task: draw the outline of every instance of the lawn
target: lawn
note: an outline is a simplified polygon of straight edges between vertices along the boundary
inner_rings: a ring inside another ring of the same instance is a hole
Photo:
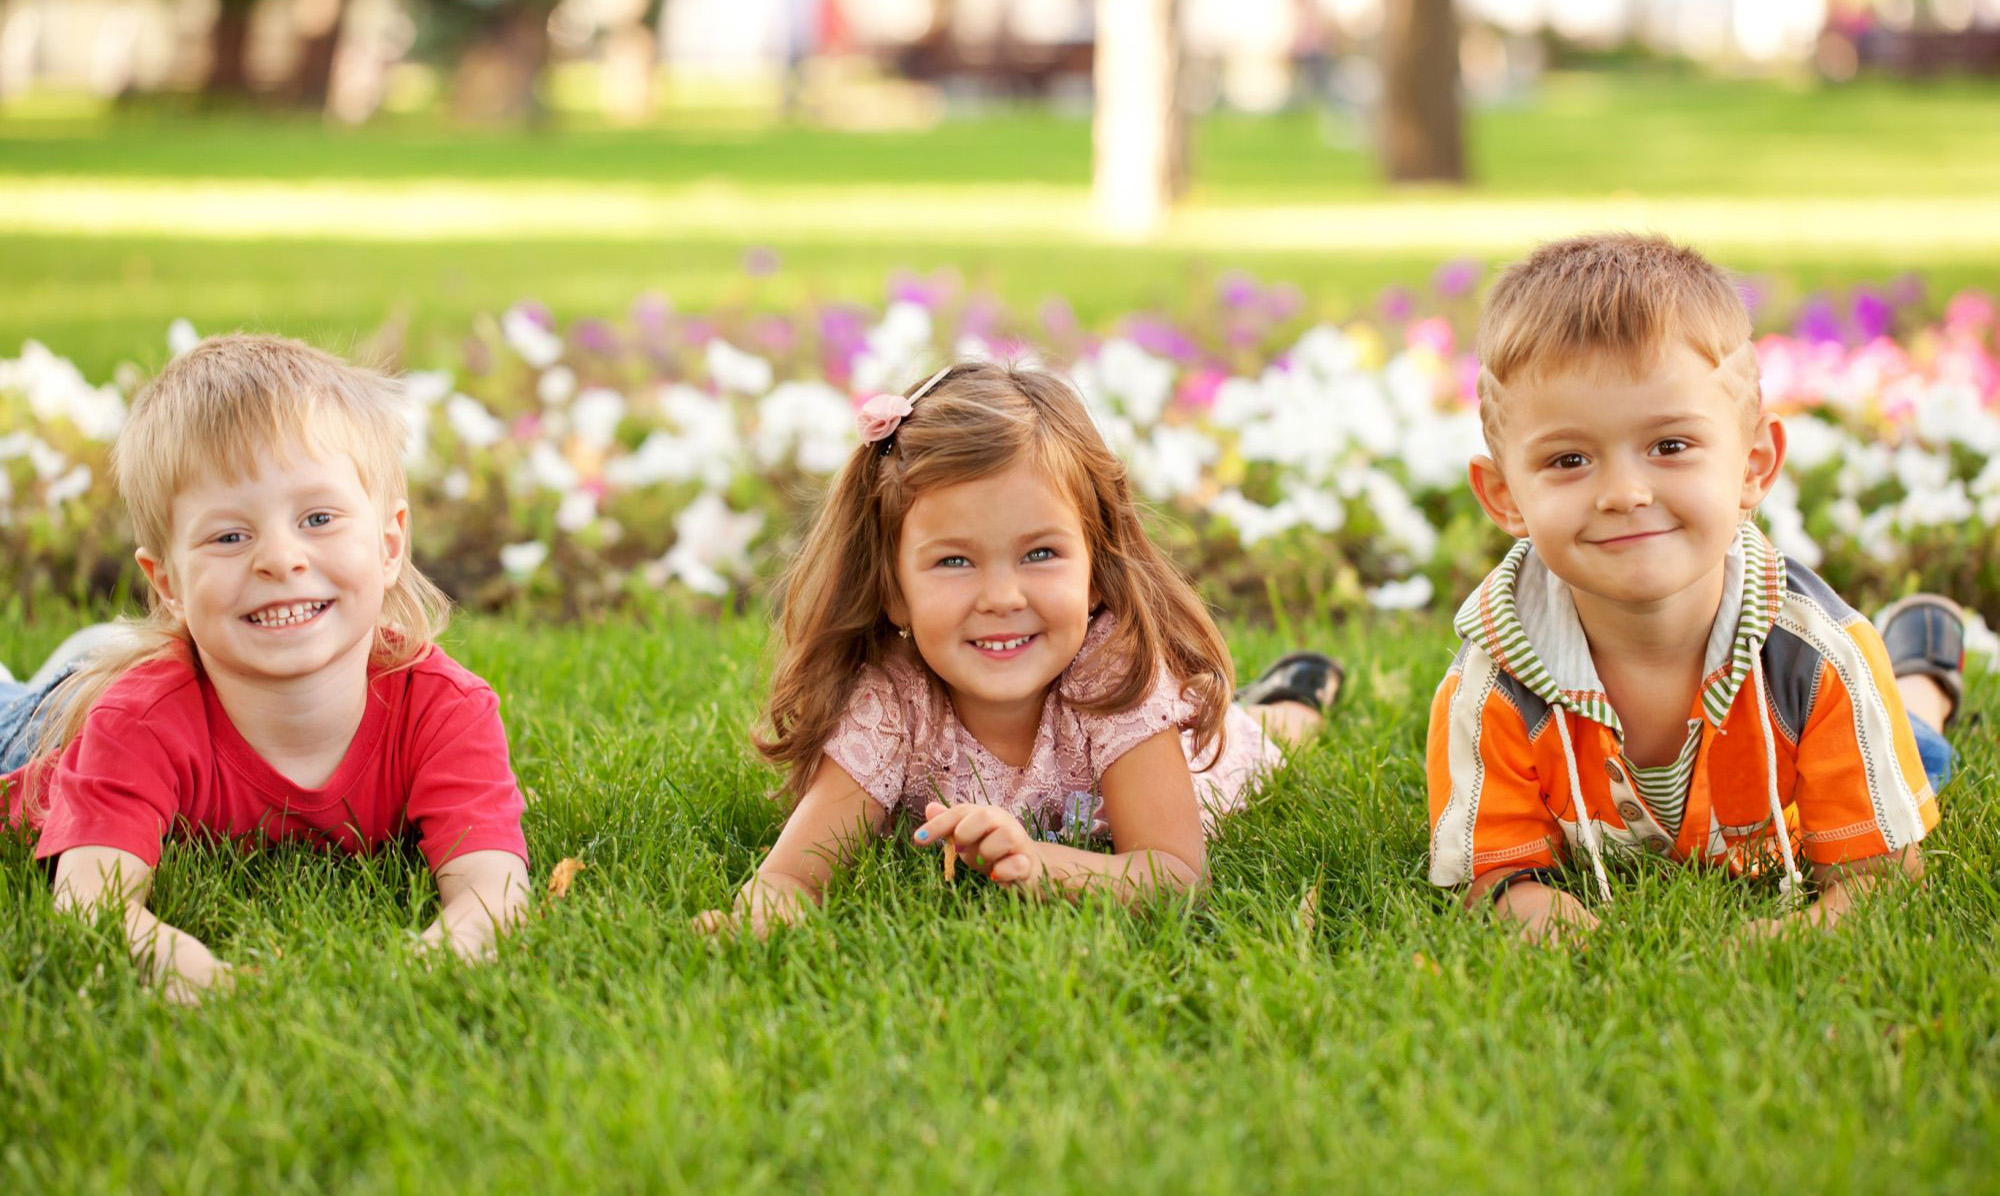
[[[1213,889],[1199,904],[1138,910],[1020,903],[964,878],[946,887],[931,855],[886,843],[837,884],[822,918],[768,942],[712,947],[685,927],[747,874],[782,817],[742,742],[756,700],[762,621],[662,612],[642,620],[560,628],[498,618],[462,621],[450,643],[504,695],[538,883],[563,856],[587,863],[566,900],[546,900],[490,967],[417,966],[404,937],[431,916],[432,888],[414,851],[359,861],[171,847],[158,876],[157,911],[258,970],[237,993],[197,1012],[165,1008],[138,985],[112,933],[55,915],[24,845],[0,846],[8,917],[0,928],[0,1174],[9,1190],[553,1190],[1060,1191],[1992,1191],[2000,1152],[2000,997],[1990,977],[2000,852],[1991,732],[1971,728],[1923,892],[1884,899],[1836,935],[1740,946],[1733,933],[1776,902],[1771,886],[1626,866],[1598,936],[1580,953],[1528,949],[1426,886],[1420,756],[1423,702],[1450,646],[1436,623],[1231,631],[1246,665],[1302,638],[1344,654],[1356,679],[1329,733],[1306,748],[1212,849]],[[0,660],[29,666],[66,628],[0,624]],[[1301,898],[1317,889],[1317,919],[1300,918]]]
[[[1379,183],[1365,130],[1350,115],[1211,116],[1195,129],[1194,191],[1159,243],[1135,247],[1106,241],[1089,222],[1089,125],[1080,117],[1003,110],[966,115],[929,130],[859,134],[720,118],[681,118],[636,131],[571,124],[544,132],[470,133],[412,117],[354,131],[265,117],[194,118],[177,110],[141,107],[85,118],[0,109],[0,348],[34,336],[100,377],[122,360],[157,365],[169,321],[186,315],[204,332],[241,326],[286,332],[345,349],[390,321],[406,329],[414,358],[429,360],[477,314],[532,296],[564,318],[621,312],[639,291],[663,291],[685,310],[734,303],[782,307],[810,294],[876,299],[893,269],[952,267],[1022,308],[1060,294],[1093,324],[1141,307],[1175,308],[1228,267],[1299,284],[1324,314],[1347,316],[1391,282],[1422,283],[1439,262],[1460,255],[1504,261],[1536,238],[1604,224],[1662,229],[1696,239],[1733,267],[1808,288],[1924,272],[1938,295],[2000,275],[2000,85],[1975,81],[1826,88],[1642,74],[1554,76],[1528,98],[1475,112],[1470,139],[1477,185],[1465,191],[1394,191]],[[774,247],[783,268],[773,278],[747,279],[740,266],[750,246]]]

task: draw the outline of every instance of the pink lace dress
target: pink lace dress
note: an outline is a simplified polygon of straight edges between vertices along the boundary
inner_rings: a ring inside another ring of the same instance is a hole
[[[1206,827],[1212,833],[1216,817],[1243,807],[1250,785],[1282,759],[1279,750],[1249,713],[1232,705],[1226,716],[1220,758],[1205,772],[1194,758],[1190,726],[1196,710],[1163,666],[1151,692],[1132,708],[1112,714],[1092,714],[1071,705],[1083,695],[1106,692],[1118,663],[1098,651],[1115,626],[1113,615],[1095,616],[1078,655],[1057,680],[1045,702],[1030,759],[1019,767],[1001,761],[964,729],[943,692],[917,660],[894,659],[861,674],[842,721],[824,751],[890,812],[902,809],[919,816],[929,800],[999,805],[1018,815],[1032,829],[1051,837],[1100,837],[1107,832],[1100,815],[1102,774],[1123,754],[1165,728],[1180,728]]]

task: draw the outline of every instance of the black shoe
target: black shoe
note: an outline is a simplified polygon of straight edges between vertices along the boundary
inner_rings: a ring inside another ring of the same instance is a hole
[[[1950,699],[1951,707],[1944,724],[1948,729],[1955,720],[1962,702],[1965,628],[1965,616],[1960,607],[1949,599],[1933,594],[1918,594],[1899,600],[1883,611],[1875,621],[1884,642],[1896,677],[1919,675],[1931,678]]]
[[[1248,707],[1291,701],[1304,704],[1322,713],[1335,702],[1344,682],[1344,671],[1338,663],[1321,653],[1298,652],[1285,655],[1271,665],[1254,681],[1236,692],[1236,703]]]

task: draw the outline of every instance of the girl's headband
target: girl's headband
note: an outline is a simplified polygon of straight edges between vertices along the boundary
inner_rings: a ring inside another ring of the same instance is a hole
[[[864,444],[879,444],[881,455],[887,455],[893,447],[893,438],[902,421],[910,415],[916,402],[949,374],[954,366],[948,365],[935,373],[920,387],[908,397],[891,394],[878,394],[862,405],[856,416],[857,429]]]

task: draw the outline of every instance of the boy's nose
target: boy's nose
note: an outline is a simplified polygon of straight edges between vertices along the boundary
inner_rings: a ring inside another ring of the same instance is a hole
[[[1650,504],[1651,493],[1636,468],[1609,463],[1603,471],[1597,492],[1596,507],[1601,512],[1625,511]]]
[[[307,558],[302,546],[292,537],[284,535],[272,535],[261,538],[255,563],[258,572],[267,576],[277,577],[303,572],[307,567]]]

